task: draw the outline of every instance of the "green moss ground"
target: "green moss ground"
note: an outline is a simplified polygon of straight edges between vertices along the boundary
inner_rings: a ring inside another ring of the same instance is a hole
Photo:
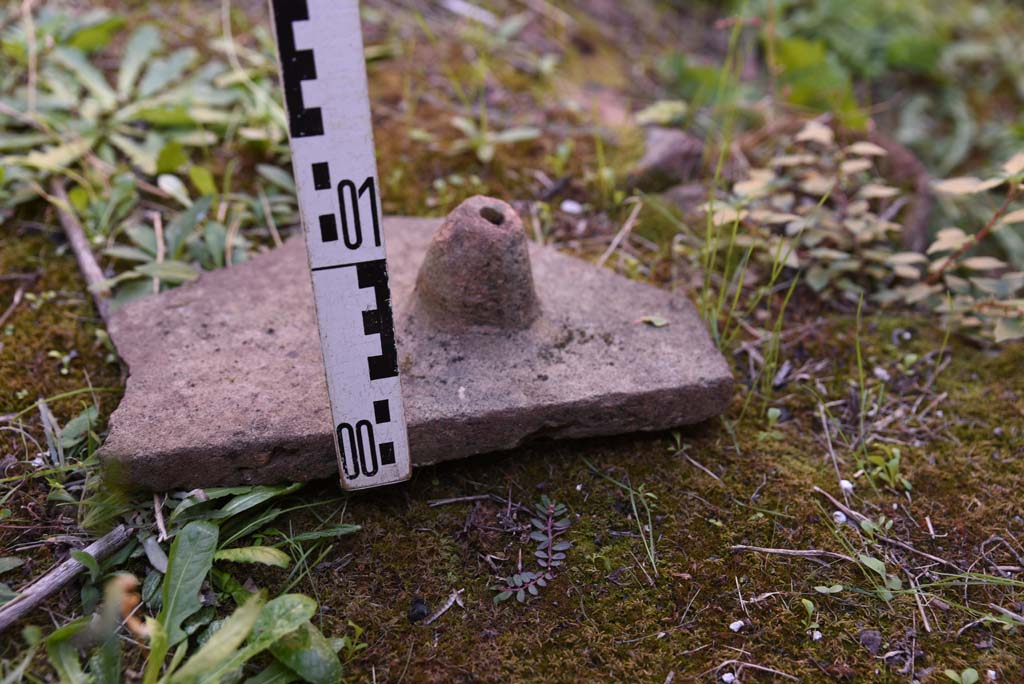
[[[742,388],[727,418],[682,433],[687,455],[715,473],[715,479],[678,454],[672,434],[641,435],[570,443],[541,443],[525,449],[417,471],[409,484],[344,498],[344,520],[364,526],[360,533],[339,539],[293,589],[317,597],[327,635],[351,634],[350,621],[362,627],[368,647],[347,665],[350,681],[650,681],[690,681],[732,659],[776,669],[807,681],[911,681],[907,653],[919,650],[913,670],[921,681],[941,682],[943,668],[996,669],[1004,682],[1024,681],[1024,637],[989,624],[957,632],[995,604],[1021,612],[1021,587],[944,588],[915,595],[902,591],[887,603],[874,593],[877,582],[861,565],[731,551],[733,545],[872,554],[897,567],[943,572],[912,555],[868,547],[854,530],[833,523],[833,507],[812,488],[840,494],[818,414],[819,394],[850,437],[857,418],[856,326],[850,314],[822,312],[803,299],[785,329],[804,332],[784,344],[781,359],[812,368],[805,377],[749,402]],[[629,98],[628,61],[603,32],[587,27],[590,48],[569,51],[560,81],[539,84],[505,59],[480,51],[481,39],[447,30],[430,42],[407,20],[374,28],[373,39],[398,45],[396,58],[373,66],[374,106],[385,206],[389,213],[442,213],[465,196],[483,191],[511,198],[534,197],[534,169],[552,174],[559,141],[571,137],[576,147],[561,174],[570,179],[565,194],[610,210],[611,218],[589,230],[612,232],[625,212],[601,194],[594,180],[598,154],[592,113],[563,109],[556,94],[571,87],[617,87]],[[895,415],[881,435],[902,442],[902,473],[914,486],[910,497],[857,477],[857,453],[834,431],[839,468],[858,485],[850,505],[873,518],[883,513],[893,521],[891,536],[975,572],[992,572],[980,559],[980,545],[992,536],[1024,538],[1024,346],[1016,344],[994,353],[953,336],[946,349],[951,362],[933,381],[945,336],[932,319],[872,312],[860,331],[870,391],[880,391],[875,366],[892,374],[877,421]],[[0,228],[0,275],[40,271],[35,281],[0,280],[0,310],[21,284],[41,302],[22,302],[0,333],[0,415],[16,413],[41,397],[89,387],[120,387],[120,368],[109,363],[87,292],[54,230],[12,220]],[[570,506],[572,550],[559,577],[527,604],[493,604],[495,573],[514,573],[520,555],[529,564],[533,549],[522,530],[508,531],[504,506],[487,500],[430,507],[431,500],[491,493],[527,505],[545,494]],[[452,103],[437,100],[455,84],[477,95],[496,92],[504,99],[502,125],[542,125],[536,142],[501,150],[494,165],[480,165],[472,154],[450,155]],[[0,521],[0,546],[7,548],[69,529],[78,512],[46,500],[47,483],[35,477],[3,500],[12,517]],[[588,465],[655,494],[656,577],[640,540],[627,494],[592,472]],[[325,481],[303,490],[303,501],[331,501],[274,524],[287,534],[315,527],[339,508],[335,483]],[[0,432],[7,479],[34,472],[19,434]],[[466,608],[455,607],[430,626],[410,623],[406,616],[415,598],[435,609],[460,588]],[[288,585],[288,571],[232,566],[236,578],[276,592]],[[619,171],[635,152],[636,131],[605,131],[620,143],[607,151],[609,167]],[[17,585],[51,565],[56,544],[42,544],[27,565],[3,579]],[[815,601],[822,640],[812,641],[803,623],[802,597]],[[73,587],[48,605],[54,620],[78,610]],[[82,410],[82,397],[52,403],[61,423]],[[196,8],[162,4],[151,10],[170,23]],[[860,644],[863,630],[879,630],[883,643],[875,655]],[[406,144],[413,127],[434,135],[435,147]],[[669,234],[651,223],[637,231],[665,247]],[[77,352],[66,376],[48,351]],[[239,18],[238,33],[260,21],[261,3]],[[651,267],[652,280],[665,283],[668,270],[663,253]],[[109,415],[119,395],[100,393],[102,416]],[[946,393],[923,421],[907,414],[930,404]],[[773,681],[773,676],[747,669],[742,681]],[[434,180],[456,174],[464,181],[439,190]],[[27,414],[24,428],[41,440],[38,420]],[[826,597],[813,588],[837,584],[845,590]],[[49,628],[52,616],[40,611],[30,622]],[[732,358],[742,384],[748,357]],[[768,425],[769,407],[783,411],[778,425]],[[911,340],[894,342],[896,330],[912,330]],[[12,639],[0,649],[9,658],[19,646]],[[40,205],[38,220],[49,227],[51,217]],[[738,619],[747,623],[739,633],[728,629]],[[628,34],[646,31],[638,18]]]
[[[721,477],[719,483],[675,455],[670,436],[657,435],[538,446],[515,453],[418,471],[412,483],[351,498],[344,518],[366,529],[336,546],[331,558],[312,572],[306,587],[333,609],[323,617],[326,631],[344,630],[349,619],[366,629],[370,650],[352,666],[359,676],[396,681],[404,670],[411,681],[663,681],[673,670],[684,682],[732,658],[772,667],[808,680],[908,681],[904,657],[887,663],[861,647],[858,636],[863,629],[878,629],[886,643],[878,654],[918,647],[917,671],[945,667],[994,669],[1010,682],[1024,676],[1021,635],[980,629],[954,634],[972,619],[956,589],[936,593],[950,608],[927,607],[933,633],[926,635],[912,594],[901,594],[888,604],[872,594],[872,581],[855,565],[730,552],[732,544],[844,552],[836,534],[856,543],[851,531],[837,532],[827,502],[811,493],[812,486],[838,492],[811,403],[801,391],[779,399],[796,417],[778,426],[781,439],[764,439],[752,419],[738,429],[739,453],[720,425],[709,425],[683,435],[690,455]],[[854,508],[883,511],[895,522],[894,535],[940,557],[970,564],[985,538],[1022,528],[1020,499],[1024,378],[1014,371],[1024,359],[1021,346],[991,357],[954,345],[953,362],[936,384],[950,395],[932,441],[904,451],[904,473],[915,486],[911,500],[884,490],[875,494],[861,477]],[[523,606],[491,603],[493,573],[482,557],[503,557],[502,570],[512,571],[520,548],[527,559],[532,550],[518,535],[494,532],[502,506],[488,502],[429,507],[429,500],[483,493],[506,493],[525,503],[545,494],[570,505],[573,547],[566,571],[538,598]],[[628,495],[590,472],[587,461],[658,495],[656,529],[659,577],[651,584],[640,565],[651,571],[630,515]],[[456,607],[430,627],[409,624],[405,614],[416,597],[437,608],[454,589],[465,589],[466,611]],[[813,352],[841,359],[853,353],[851,334],[843,320],[824,324],[829,343]],[[822,640],[812,643],[802,623],[802,596],[817,603]],[[871,355],[887,356],[888,323],[866,338]],[[921,353],[939,348],[941,340],[926,336],[910,345]],[[814,586],[842,584],[848,589],[834,597],[816,594]],[[989,589],[967,592],[972,603],[986,599]],[[730,632],[729,623],[742,619],[750,623],[740,633]],[[930,539],[924,517],[929,516],[940,539]],[[256,581],[273,587],[273,573]]]

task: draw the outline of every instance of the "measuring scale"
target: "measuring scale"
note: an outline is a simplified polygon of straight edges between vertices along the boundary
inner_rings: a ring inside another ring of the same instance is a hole
[[[358,0],[271,0],[289,122],[294,172],[307,249],[342,486],[347,490],[365,489],[408,480],[412,474],[402,397],[381,215],[377,170]]]

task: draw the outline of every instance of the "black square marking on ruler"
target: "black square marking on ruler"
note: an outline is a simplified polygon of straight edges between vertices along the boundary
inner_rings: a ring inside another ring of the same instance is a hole
[[[380,463],[383,465],[394,465],[396,462],[395,450],[393,442],[388,442],[380,444]]]
[[[312,164],[312,170],[314,181],[315,190],[321,190],[330,189],[331,183],[329,164],[326,162]]]
[[[293,24],[297,22],[306,21],[310,18],[306,0],[273,0],[275,26],[282,70],[285,97],[289,118],[289,128],[293,138],[320,136],[324,134],[323,116],[320,107],[306,108],[304,104],[302,82],[317,79],[317,73],[313,50],[301,50],[297,48]]]
[[[371,381],[398,376],[398,357],[395,338],[394,321],[388,284],[387,265],[383,259],[356,264],[359,289],[373,288],[376,296],[376,310],[364,311],[363,318],[364,331],[366,335],[375,334],[380,335],[381,355],[368,357],[368,368]]]
[[[319,219],[321,234],[322,242],[333,242],[338,240],[338,235],[336,217],[332,214],[321,215]]]
[[[374,401],[375,424],[379,424],[389,423],[391,419],[389,401],[387,400]]]

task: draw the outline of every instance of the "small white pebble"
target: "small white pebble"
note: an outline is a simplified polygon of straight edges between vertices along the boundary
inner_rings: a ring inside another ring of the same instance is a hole
[[[737,620],[729,625],[729,629],[734,632],[739,632],[745,626],[745,622],[742,620]]]
[[[583,484],[581,483],[579,484],[577,484],[575,488],[577,492],[578,492],[582,491],[583,487]]]
[[[721,681],[727,684],[734,684],[737,680],[734,674],[730,672],[727,672],[721,675]]]
[[[998,677],[996,671],[990,669],[986,671],[986,674],[988,681],[993,682],[997,681]]]
[[[943,417],[944,415],[944,411],[940,409],[939,409],[935,412],[938,417]]]
[[[901,336],[904,341],[908,341],[912,339],[912,334],[908,331],[904,331]]]
[[[573,215],[578,215],[583,213],[583,205],[577,201],[568,199],[561,202],[560,208],[562,212]]]
[[[873,374],[875,378],[881,381],[886,382],[891,381],[891,376],[887,370],[879,366],[873,369]]]
[[[812,640],[816,642],[822,640],[823,636],[821,632],[815,629],[812,633]]]
[[[839,484],[842,491],[846,493],[852,493],[854,490],[854,484],[850,481],[845,479],[841,479]]]
[[[832,517],[835,523],[841,525],[847,523],[847,516],[841,511],[833,511]]]

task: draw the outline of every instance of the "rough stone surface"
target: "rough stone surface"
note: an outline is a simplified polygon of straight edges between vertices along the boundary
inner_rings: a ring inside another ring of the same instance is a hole
[[[648,192],[660,192],[674,185],[686,183],[695,179],[702,165],[704,150],[702,141],[678,129],[658,127],[649,127],[646,131],[645,153],[632,172],[631,181],[634,186]]]
[[[463,330],[480,326],[507,329],[526,329],[540,316],[540,308],[535,291],[526,236],[521,219],[511,206],[501,201],[482,196],[476,196],[464,202],[450,214],[433,238],[419,270],[415,292],[415,309],[436,327],[449,330]]]
[[[389,218],[385,222],[404,398],[413,462],[419,465],[514,447],[536,438],[570,438],[662,429],[699,422],[725,411],[733,391],[728,367],[710,340],[693,306],[685,299],[533,244],[529,246],[535,284],[543,314],[528,329],[506,330],[479,328],[464,332],[436,329],[412,305],[418,270],[440,220]],[[336,476],[329,408],[303,240],[294,238],[279,249],[232,268],[205,274],[198,282],[129,305],[113,315],[109,332],[130,369],[124,400],[111,417],[108,439],[100,454],[113,481],[154,490],[248,483],[270,483]],[[658,315],[670,323],[658,329],[639,321],[645,315]]]

